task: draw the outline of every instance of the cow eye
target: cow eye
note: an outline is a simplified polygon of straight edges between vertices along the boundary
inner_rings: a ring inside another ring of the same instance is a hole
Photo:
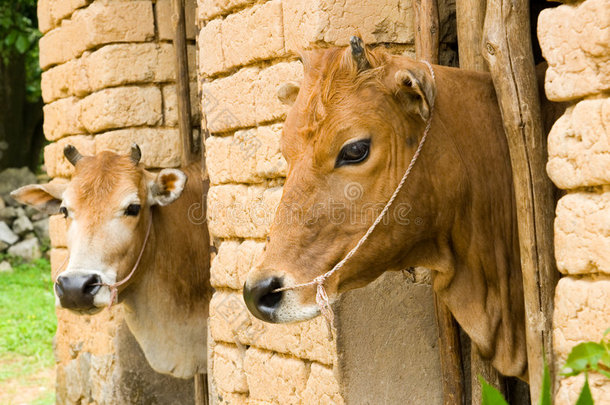
[[[131,204],[126,208],[125,213],[125,215],[128,216],[136,216],[139,214],[141,207],[141,205],[137,204]]]
[[[65,206],[61,206],[59,209],[59,213],[63,215],[65,219],[66,218],[68,217],[68,211],[66,207]]]
[[[345,165],[351,164],[355,164],[359,163],[363,161],[368,157],[370,148],[370,139],[366,139],[353,142],[346,145],[342,148],[337,158],[335,165],[336,168]]]

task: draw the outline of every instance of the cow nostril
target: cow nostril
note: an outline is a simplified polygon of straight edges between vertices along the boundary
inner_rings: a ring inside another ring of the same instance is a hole
[[[91,275],[85,282],[83,285],[83,294],[92,295],[92,296],[96,294],[99,290],[101,286],[101,278],[97,275]]]
[[[280,278],[272,277],[260,281],[251,287],[246,284],[243,291],[244,300],[248,308],[253,315],[262,320],[269,322],[274,322],[274,314],[280,305],[283,297],[283,292],[272,292],[275,290],[282,287],[282,282]]]
[[[63,277],[59,276],[55,284],[55,291],[59,299],[60,298],[61,299],[64,295],[63,281]]]

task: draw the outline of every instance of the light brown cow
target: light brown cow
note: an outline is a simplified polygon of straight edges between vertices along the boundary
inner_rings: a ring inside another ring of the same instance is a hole
[[[314,50],[304,56],[305,77],[284,126],[282,151],[290,166],[282,196],[261,263],[248,274],[243,296],[250,311],[261,320],[280,323],[305,320],[319,315],[314,285],[275,293],[278,288],[308,282],[332,269],[356,244],[371,225],[396,188],[412,158],[428,120],[432,122],[427,140],[408,180],[383,220],[356,254],[324,283],[331,301],[343,292],[366,285],[386,271],[421,266],[433,270],[433,287],[480,350],[502,374],[528,379],[524,324],[524,309],[515,208],[510,160],[494,89],[489,75],[434,65],[435,79],[425,64],[403,56],[392,55],[381,49],[363,50],[361,40],[353,38],[351,47]]]
[[[131,156],[122,156],[106,151],[91,157],[83,157],[72,147],[65,148],[66,155],[76,167],[70,184],[46,184],[25,186],[11,194],[15,199],[43,210],[62,213],[66,217],[69,258],[64,270],[58,274],[55,287],[57,305],[81,313],[92,314],[100,311],[111,303],[112,295],[109,285],[125,279],[134,267],[142,250],[142,257],[131,278],[118,288],[118,300],[123,304],[127,324],[142,348],[147,360],[156,371],[184,378],[206,372],[206,352],[208,304],[211,293],[209,281],[209,237],[205,223],[191,216],[193,209],[200,209],[208,187],[200,180],[201,166],[195,163],[182,170],[164,169],[157,174],[146,171],[139,162],[140,153],[136,145]]]

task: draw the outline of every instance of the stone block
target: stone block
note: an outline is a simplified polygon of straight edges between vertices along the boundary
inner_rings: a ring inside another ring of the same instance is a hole
[[[212,184],[231,183],[260,183],[266,179],[286,176],[287,164],[280,151],[280,143],[282,124],[273,124],[273,125],[244,130],[236,131],[234,135],[222,137],[212,136],[206,140],[206,159],[209,176]]]
[[[307,382],[310,365],[302,360],[254,348],[250,348],[245,352],[244,365],[244,369],[246,373],[250,394],[250,398],[268,403],[291,404],[302,404],[302,394]]]
[[[69,253],[67,248],[52,248],[50,251],[51,274],[53,281],[55,281],[59,273],[64,270],[67,263]]]
[[[265,69],[250,67],[242,69],[230,76],[204,83],[202,87],[202,104],[208,119],[208,127],[212,133],[219,133],[241,128],[254,126],[258,123],[263,123],[284,118],[289,108],[278,101],[276,93],[279,86],[288,81],[300,82],[303,76],[301,62],[281,62],[275,65]]]
[[[51,247],[56,248],[67,247],[67,238],[66,219],[61,215],[53,215],[49,217],[49,235],[51,243]]]
[[[248,272],[253,268],[263,251],[265,243],[261,241],[251,240],[247,240],[240,242],[233,240],[226,240],[221,243],[216,256],[212,261],[210,273],[210,280],[213,287],[218,288],[231,288],[237,290],[241,289],[245,281]]]
[[[173,41],[174,37],[174,29],[172,25],[172,0],[156,0],[155,12],[157,28],[159,39]],[[197,32],[196,18],[197,10],[197,0],[185,0],[185,21],[186,35],[187,39],[195,40]]]
[[[163,122],[165,126],[178,126],[178,107],[176,91],[176,85],[167,85],[162,87],[163,105]],[[200,111],[197,82],[191,82],[189,96],[190,94],[191,114],[191,123],[197,126],[201,118],[200,115]]]
[[[162,123],[162,103],[161,92],[158,87],[152,86],[144,87],[130,86],[128,87],[120,87],[101,90],[86,97],[79,103],[80,120],[84,128],[91,133],[95,133],[110,129],[134,126],[152,126]]]
[[[216,344],[213,353],[214,358],[213,367],[213,373],[216,386],[220,391],[234,393],[248,393],[248,385],[243,366],[243,359],[245,354],[243,349],[241,350],[237,347],[224,344]]]
[[[207,77],[225,71],[226,67],[224,57],[224,50],[222,40],[222,31],[223,20],[218,19],[211,21],[200,30],[198,43],[200,52],[199,55],[198,68],[202,76]]]
[[[217,291],[213,296],[210,303],[210,315],[209,326],[212,339],[218,342],[235,343],[252,346],[287,354],[329,365],[333,364],[336,353],[334,342],[328,339],[328,330],[324,319],[320,317],[310,321],[291,324],[271,324],[263,322],[253,317],[246,308],[241,293],[224,291]]]
[[[134,141],[140,146],[142,153],[141,162],[148,168],[155,168],[178,167],[181,162],[181,142],[178,130],[174,128],[131,128],[126,129],[111,131],[102,134],[95,137],[96,147],[96,151],[109,150],[116,152],[114,153],[128,154]]]
[[[549,176],[558,187],[564,189],[570,189],[589,186],[596,186],[610,183],[610,153],[610,98],[601,99],[584,100],[575,105],[568,108],[563,116],[556,121],[548,137],[548,146],[549,160],[547,164],[547,171]]]
[[[565,274],[575,275],[580,274],[601,273],[610,274],[610,214],[610,186],[605,186],[602,190],[595,192],[578,192],[570,193],[561,198],[557,204],[555,224],[555,253],[558,270]]]
[[[132,1],[99,1],[92,3],[89,7],[75,11],[70,20],[64,20],[60,26],[46,33],[40,40],[40,65],[44,71],[53,65],[60,64],[79,56],[86,50],[109,43],[126,42],[141,42],[151,40],[154,36],[154,20],[152,10],[152,2],[148,0],[136,0]]]
[[[333,404],[340,405],[345,403],[339,389],[339,384],[332,369],[328,367],[315,362],[312,362],[310,368],[310,372],[305,389],[302,394],[303,404],[310,405]]]
[[[347,45],[351,36],[359,32],[366,43],[392,43],[409,44],[413,43],[414,37],[412,6],[412,2],[408,0],[386,0],[371,2],[362,2],[358,0],[348,0],[341,2],[337,2],[329,0],[296,0],[283,2],[283,17],[286,46],[286,50],[294,53],[320,43],[326,43],[336,45]]]
[[[236,185],[220,185],[211,187],[208,194],[208,225],[210,232],[214,237],[225,238],[264,238],[268,233],[282,193],[282,187],[275,187]]]
[[[561,5],[559,7],[546,9],[541,12],[538,19],[538,36],[543,55],[549,64],[545,80],[545,88],[547,96],[550,100],[557,101],[574,100],[589,95],[600,93],[610,89],[610,64],[607,59],[610,54],[610,10],[606,0],[588,0],[583,2]]]
[[[579,376],[564,378],[560,383],[559,387],[555,395],[553,405],[571,405],[576,404],[584,383],[584,375]],[[594,403],[597,405],[606,405],[610,404],[610,379],[595,373],[589,373],[589,384]]]
[[[44,116],[43,129],[46,139],[53,141],[67,135],[81,134],[86,131],[80,121],[79,106],[79,99],[73,97],[69,97],[44,105],[43,110]]]
[[[61,23],[61,20],[68,17],[77,9],[88,5],[91,0],[40,0],[37,5],[37,9],[39,29],[43,34],[54,28]]]
[[[209,20],[222,14],[226,14],[232,10],[238,8],[242,8],[248,5],[256,2],[256,0],[199,0],[199,3],[197,11],[197,18],[200,23]]]
[[[63,153],[63,150],[66,145],[70,144],[74,146],[84,155],[95,155],[95,142],[93,136],[79,135],[74,136],[70,136],[48,145],[44,149],[44,160],[48,175],[52,177],[70,177],[75,169],[70,162],[68,162]]]

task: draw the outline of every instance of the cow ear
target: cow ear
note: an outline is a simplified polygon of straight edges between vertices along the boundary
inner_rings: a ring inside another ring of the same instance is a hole
[[[405,102],[408,108],[413,112],[421,116],[424,121],[427,121],[430,117],[432,106],[434,104],[436,89],[432,79],[423,68],[415,67],[413,68],[398,70],[395,75],[395,80],[398,87],[398,94],[406,98]]]
[[[177,169],[163,169],[158,173],[156,177],[149,185],[149,201],[151,205],[158,205],[165,206],[175,201],[183,193],[187,179],[186,174]]]
[[[298,94],[300,88],[299,88],[298,84],[291,82],[287,82],[280,86],[277,91],[277,96],[280,101],[285,105],[291,106],[295,101]]]
[[[36,184],[24,186],[10,193],[10,196],[20,203],[29,205],[39,210],[48,214],[56,214],[58,211],[62,201],[64,191],[67,187],[67,184],[49,184]]]

